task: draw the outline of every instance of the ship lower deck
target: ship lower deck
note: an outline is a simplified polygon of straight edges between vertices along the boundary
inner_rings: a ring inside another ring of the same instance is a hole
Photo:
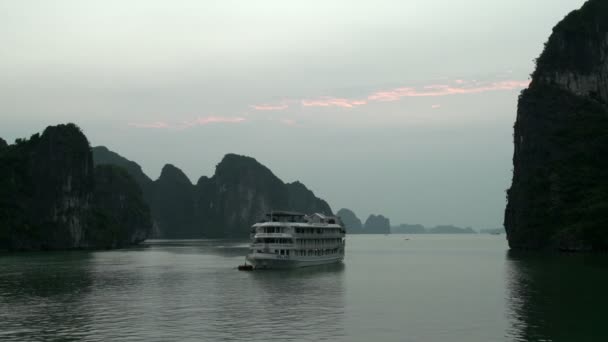
[[[292,257],[280,256],[272,254],[265,254],[255,253],[247,256],[245,259],[257,269],[277,269],[294,268],[314,266],[336,263],[343,261],[343,255],[324,256],[314,257]]]

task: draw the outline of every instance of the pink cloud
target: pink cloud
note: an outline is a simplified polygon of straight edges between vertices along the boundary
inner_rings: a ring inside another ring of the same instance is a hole
[[[249,106],[253,109],[261,111],[280,111],[288,108],[288,104],[300,103],[301,107],[334,107],[350,109],[376,102],[389,102],[398,101],[404,98],[413,97],[439,97],[455,95],[478,94],[488,92],[514,90],[528,88],[530,81],[506,80],[491,82],[484,82],[476,80],[467,80],[457,79],[453,81],[442,84],[436,84],[424,85],[416,87],[399,87],[391,89],[381,90],[375,91],[362,98],[345,98],[329,96],[297,100],[284,100],[276,104],[262,104]],[[440,108],[438,107],[431,107],[434,109]]]
[[[169,128],[170,125],[168,123],[160,121],[156,121],[158,122],[144,123],[129,123],[128,126],[140,128],[149,128],[160,129]]]
[[[272,105],[266,104],[262,104],[260,105],[251,105],[250,107],[253,109],[260,111],[277,111],[284,110],[288,108],[288,104]]]
[[[366,100],[339,98],[324,96],[317,99],[309,99],[301,100],[301,105],[305,107],[333,107],[352,108],[363,105],[367,104]]]
[[[437,109],[441,108],[441,104],[434,104],[430,107],[433,109]]]
[[[185,129],[197,126],[202,126],[215,123],[234,123],[232,124],[240,123],[246,121],[246,119],[241,117],[230,117],[212,116],[207,117],[200,117],[193,120],[179,122],[177,123],[171,123],[160,121],[148,123],[129,123],[128,125],[132,127],[141,128],[168,129]]]
[[[474,94],[493,91],[522,89],[529,86],[530,81],[501,81],[484,84],[477,84],[471,87],[465,86],[456,86],[445,84],[433,85],[425,86],[420,90],[413,88],[396,88],[391,90],[375,92],[368,96],[368,100],[373,101],[396,101],[406,97],[438,97],[463,94]]]
[[[245,118],[239,117],[226,117],[211,116],[207,117],[200,117],[194,120],[190,121],[186,121],[182,122],[183,127],[176,126],[178,128],[187,128],[195,126],[202,126],[214,123],[240,123],[247,120]]]

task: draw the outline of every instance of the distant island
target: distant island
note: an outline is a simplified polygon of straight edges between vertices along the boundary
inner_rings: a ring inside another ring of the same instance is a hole
[[[477,234],[477,232],[470,227],[463,228],[451,225],[441,225],[433,227],[428,228],[422,225],[418,224],[402,224],[398,226],[391,227],[391,232],[397,234]]]
[[[345,227],[347,234],[390,234],[390,220],[382,215],[375,215],[373,214],[368,217],[363,225],[361,221],[351,209],[341,208],[337,213]]]
[[[390,220],[382,215],[370,215],[364,225],[353,211],[346,208],[342,208],[337,213],[345,226],[347,234],[431,234],[477,234],[477,232],[470,227],[463,228],[451,225],[441,225],[428,228],[419,224],[402,224],[398,226],[390,226]]]
[[[505,229],[503,228],[495,228],[491,229],[480,229],[480,233],[483,234],[503,234],[505,233]]]
[[[513,177],[511,186],[507,193],[508,201],[504,219],[509,245],[513,249],[536,250],[589,251],[608,251],[608,92],[608,0],[588,0],[580,10],[573,11],[554,27],[542,53],[537,60],[531,83],[520,95],[514,131]]]

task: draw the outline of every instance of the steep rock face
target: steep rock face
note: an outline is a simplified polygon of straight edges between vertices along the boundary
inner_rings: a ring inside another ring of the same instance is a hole
[[[209,179],[204,178],[198,181],[199,203],[203,214],[206,218],[206,232],[212,236],[224,236],[231,237],[246,236],[252,223],[262,218],[264,214],[272,210],[288,210],[299,211],[308,213],[317,211],[321,211],[327,214],[332,214],[331,210],[325,201],[316,198],[313,193],[299,182],[287,186],[267,168],[252,158],[228,153],[217,166],[214,176]]]
[[[114,228],[97,223],[95,213],[101,213],[111,216],[110,209],[95,201],[95,176],[92,157],[88,141],[77,126],[72,124],[47,127],[42,135],[35,134],[28,140],[18,139],[15,144],[6,147],[0,154],[0,248],[21,250],[42,249],[63,249],[99,247],[98,238],[104,237]],[[93,226],[97,227],[97,235],[90,233]],[[125,192],[124,200],[128,201],[132,199]]]
[[[144,200],[141,189],[135,180],[130,176],[126,170],[120,167],[111,165],[100,165],[95,167],[95,189],[93,197],[93,218],[87,233],[87,240],[97,248],[117,248],[140,243],[149,236],[152,226],[149,207]]]
[[[307,213],[320,213],[331,214],[332,211],[328,203],[322,199],[316,197],[312,191],[308,189],[305,185],[298,181],[286,184],[288,195],[288,208],[305,208]]]
[[[581,9],[571,13],[555,27],[537,64],[530,87],[522,92],[519,100],[517,118],[514,128],[514,170],[512,186],[507,193],[508,200],[504,222],[510,248],[519,249],[603,250],[608,249],[608,47],[608,1],[590,0]]]
[[[194,187],[186,175],[179,169],[171,164],[168,164],[163,167],[160,177],[153,184],[152,194],[149,198],[150,205],[152,209],[153,216],[159,227],[163,228],[161,236],[165,238],[187,238],[192,236],[198,230],[198,225],[195,217],[196,213]]]
[[[82,132],[73,125],[59,125],[46,128],[36,146],[33,158],[30,160],[35,199],[32,203],[33,214],[36,225],[49,225],[51,234],[46,236],[50,238],[48,246],[55,246],[59,248],[66,248],[85,245],[84,231],[94,185],[93,162],[88,141]],[[69,234],[65,234],[64,229],[68,230]],[[70,240],[63,240],[69,236]]]
[[[162,237],[159,224],[155,216],[156,212],[152,207],[156,204],[154,200],[156,196],[153,182],[143,171],[140,165],[110,150],[104,146],[97,146],[92,148],[94,165],[113,165],[121,167],[126,170],[129,174],[138,184],[142,191],[144,199],[148,205],[150,207],[153,221],[152,222],[153,227],[149,237],[156,238]]]
[[[347,234],[358,234],[362,233],[363,229],[361,220],[357,217],[355,213],[349,209],[345,208],[341,208],[337,213],[345,227]]]
[[[375,215],[371,214],[367,219],[365,223],[363,232],[369,234],[390,234],[390,220],[382,215]]]
[[[217,166],[213,179],[214,204],[210,211],[210,216],[213,222],[218,222],[223,228],[226,236],[236,236],[247,227],[271,210],[286,210],[289,199],[287,190],[283,182],[267,168],[252,158],[228,153]]]

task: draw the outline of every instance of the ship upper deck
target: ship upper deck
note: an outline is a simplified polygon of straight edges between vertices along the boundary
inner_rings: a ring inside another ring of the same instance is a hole
[[[272,226],[280,226],[303,227],[326,228],[337,228],[342,227],[342,225],[339,218],[334,216],[328,216],[318,213],[307,215],[298,212],[279,211],[266,214],[264,218],[259,222],[253,225],[253,228]]]

